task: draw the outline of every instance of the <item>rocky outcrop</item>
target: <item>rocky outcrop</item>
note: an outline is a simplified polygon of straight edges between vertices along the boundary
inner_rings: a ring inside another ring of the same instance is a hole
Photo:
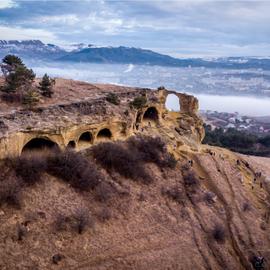
[[[32,111],[21,110],[17,110],[4,114],[0,118],[0,159],[9,156],[16,156],[20,155],[24,148],[31,140],[39,138],[42,139],[41,144],[46,140],[50,141],[56,144],[59,148],[63,149],[72,143],[76,150],[81,150],[101,141],[106,139],[115,140],[122,140],[135,134],[142,133],[150,135],[166,134],[165,138],[172,147],[179,145],[194,145],[202,140],[204,133],[202,120],[197,116],[198,106],[198,100],[193,96],[164,89],[158,90],[154,90],[139,88],[126,88],[113,86],[113,92],[117,95],[120,100],[120,105],[115,105],[105,100],[106,96],[112,92],[111,86],[103,86],[99,95],[62,104],[58,102],[47,106],[41,106]],[[165,104],[166,99],[169,94],[175,94],[179,99],[181,110],[180,112],[171,112],[166,109]],[[141,96],[145,96],[147,102],[141,107],[136,109],[130,106],[130,102]],[[99,132],[104,129],[108,129],[111,135],[107,137],[105,136],[99,136]],[[89,132],[91,138],[89,141],[80,139],[85,132]],[[78,82],[73,82],[71,87],[76,88],[77,84],[84,87],[89,87],[89,85]]]

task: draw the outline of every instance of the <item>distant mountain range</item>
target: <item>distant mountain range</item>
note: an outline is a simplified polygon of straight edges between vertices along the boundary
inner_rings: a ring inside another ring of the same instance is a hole
[[[63,49],[58,46],[51,44],[45,44],[39,40],[26,40],[22,41],[14,40],[0,40],[0,56],[2,59],[5,55],[10,54],[15,54],[19,56],[24,59],[32,58],[37,59],[49,59],[49,60],[53,59],[53,60],[63,56],[67,53],[66,50]]]
[[[93,45],[86,45],[82,43],[76,44],[72,44],[68,46],[62,47],[52,44],[45,44],[39,40],[25,40],[21,41],[15,40],[0,40],[0,57],[2,58],[8,54],[15,54],[26,60],[30,60],[34,61],[39,60],[69,62],[97,63],[122,64],[154,65],[178,67],[196,67],[219,68],[244,69],[254,68],[256,69],[260,68],[263,69],[270,70],[270,58],[242,57],[229,57],[212,59],[208,60],[200,58],[177,59],[170,56],[157,53],[153,51],[139,48],[133,48],[121,46],[119,47],[97,47]]]

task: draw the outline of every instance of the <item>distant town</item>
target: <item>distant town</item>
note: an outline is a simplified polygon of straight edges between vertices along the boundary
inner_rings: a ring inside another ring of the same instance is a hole
[[[212,126],[212,128],[222,128],[226,130],[230,128],[234,128],[241,131],[246,131],[246,132],[258,135],[265,135],[270,133],[270,117],[255,117],[243,116],[236,112],[235,113],[231,113],[212,111],[207,110],[205,111],[201,111],[200,113],[206,123]]]

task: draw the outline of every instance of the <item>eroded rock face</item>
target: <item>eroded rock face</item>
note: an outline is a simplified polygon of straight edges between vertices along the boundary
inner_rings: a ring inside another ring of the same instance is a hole
[[[154,136],[162,136],[168,143],[175,147],[183,144],[192,146],[200,142],[204,136],[203,121],[197,116],[198,106],[198,100],[193,96],[163,89],[159,90],[154,90],[138,88],[128,88],[107,85],[99,86],[100,91],[97,95],[63,104],[55,103],[50,105],[39,107],[33,111],[17,110],[4,114],[0,118],[0,159],[9,156],[19,156],[23,150],[25,145],[33,139],[38,138],[49,140],[57,144],[59,148],[63,149],[72,143],[73,147],[79,151],[101,141],[108,140],[123,140],[135,134],[141,133]],[[165,106],[165,102],[168,95],[174,93],[179,99],[181,110],[180,112],[169,112]],[[148,102],[139,109],[132,108],[129,103],[139,96],[145,96]],[[116,105],[109,103],[106,99],[107,94],[113,91],[120,99],[120,105]],[[110,136],[100,135],[100,131],[106,129],[110,132]],[[82,134],[86,132],[90,134],[91,140],[83,139]],[[76,88],[76,84],[73,80],[72,87]],[[81,88],[81,83],[78,82]]]

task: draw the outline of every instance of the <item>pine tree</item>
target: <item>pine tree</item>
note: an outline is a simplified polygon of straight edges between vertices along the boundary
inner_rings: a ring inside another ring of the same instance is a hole
[[[42,79],[40,83],[39,82],[39,87],[37,87],[41,90],[40,91],[43,96],[51,98],[54,92],[53,91],[53,87],[55,83],[55,80],[51,78],[46,74],[45,74]]]
[[[30,89],[33,82],[35,78],[35,75],[32,69],[29,69],[25,66],[20,58],[14,55],[8,55],[2,59],[1,69],[4,75],[5,79],[5,84],[2,88],[1,90],[9,94],[21,92],[21,94],[23,94]]]
[[[39,95],[37,91],[33,89],[29,89],[31,90],[28,90],[25,94],[23,98],[23,104],[27,106],[30,110],[31,109],[39,102]]]

